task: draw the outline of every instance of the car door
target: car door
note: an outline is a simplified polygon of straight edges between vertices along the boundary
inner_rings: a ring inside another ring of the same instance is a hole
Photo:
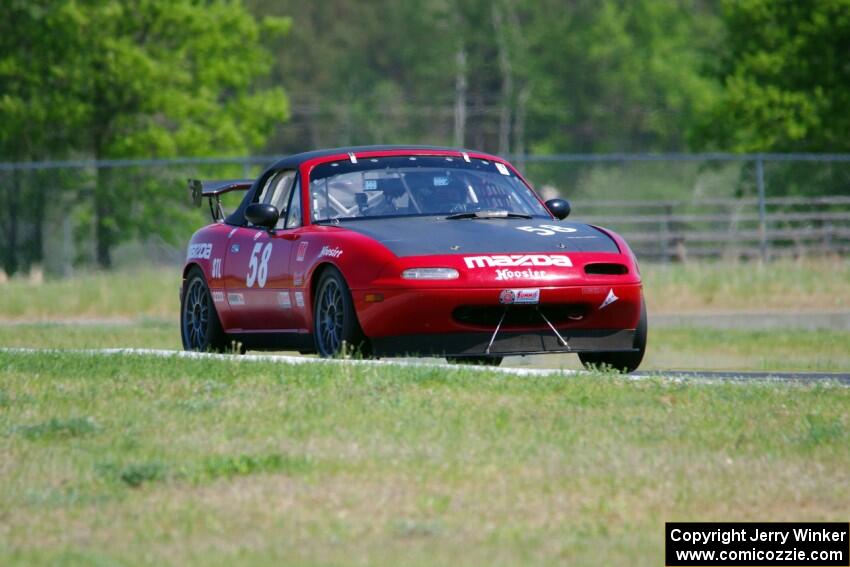
[[[295,239],[292,227],[287,229],[288,210],[293,195],[299,193],[299,184],[296,171],[287,170],[273,173],[266,179],[256,201],[274,205],[280,212],[280,218],[273,232],[246,222],[243,226],[236,227],[230,232],[224,270],[226,274],[226,298],[231,310],[231,330],[254,331],[286,331],[292,329],[291,318],[293,299],[290,291],[292,284],[290,261]]]

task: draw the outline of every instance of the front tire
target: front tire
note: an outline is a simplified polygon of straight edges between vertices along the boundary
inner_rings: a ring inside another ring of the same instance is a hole
[[[591,370],[610,367],[617,371],[624,373],[631,373],[638,368],[645,354],[648,332],[647,315],[645,303],[642,299],[640,319],[635,333],[634,344],[635,351],[623,352],[591,352],[578,354],[580,360],[585,367]]]
[[[322,273],[317,285],[313,303],[314,341],[317,353],[323,357],[336,357],[353,351],[367,358],[371,355],[370,346],[359,325],[350,291],[341,273],[335,268],[329,267]]]
[[[228,347],[228,339],[222,327],[207,284],[202,271],[196,267],[192,267],[185,278],[181,302],[181,336],[184,349],[188,351],[213,352],[225,352]]]

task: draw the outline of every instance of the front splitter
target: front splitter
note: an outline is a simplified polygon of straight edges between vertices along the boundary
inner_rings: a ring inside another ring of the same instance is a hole
[[[424,356],[479,356],[483,355],[498,356],[529,354],[630,351],[634,349],[634,330],[586,330],[560,331],[567,344],[563,345],[557,336],[549,331],[503,331],[498,334],[487,352],[493,333],[489,332],[450,333],[444,334],[421,334],[386,337],[376,337],[371,339],[374,353],[379,356],[419,355]]]

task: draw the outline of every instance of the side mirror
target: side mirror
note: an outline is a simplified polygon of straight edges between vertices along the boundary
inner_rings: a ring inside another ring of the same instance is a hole
[[[557,198],[551,199],[545,202],[545,204],[548,209],[557,219],[562,220],[568,216],[571,211],[571,207],[568,201],[564,199]]]
[[[280,215],[278,209],[274,206],[270,204],[256,203],[248,205],[245,211],[245,218],[254,225],[269,229],[273,229],[279,220]]]

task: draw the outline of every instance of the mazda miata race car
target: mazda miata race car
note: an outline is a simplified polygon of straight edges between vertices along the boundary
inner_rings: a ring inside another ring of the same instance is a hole
[[[214,222],[196,232],[189,243],[181,288],[181,331],[184,348],[197,351],[238,349],[292,350],[332,357],[354,350],[365,356],[441,356],[455,362],[499,364],[505,355],[576,352],[584,365],[608,365],[624,372],[636,369],[643,358],[648,330],[637,260],[625,241],[611,230],[567,220],[570,205],[560,198],[543,202],[520,173],[502,158],[478,152],[443,148],[383,146],[314,151],[283,158],[254,180],[188,182],[196,205],[207,197]],[[222,209],[220,195],[233,190],[247,191],[238,208],[227,216]]]

